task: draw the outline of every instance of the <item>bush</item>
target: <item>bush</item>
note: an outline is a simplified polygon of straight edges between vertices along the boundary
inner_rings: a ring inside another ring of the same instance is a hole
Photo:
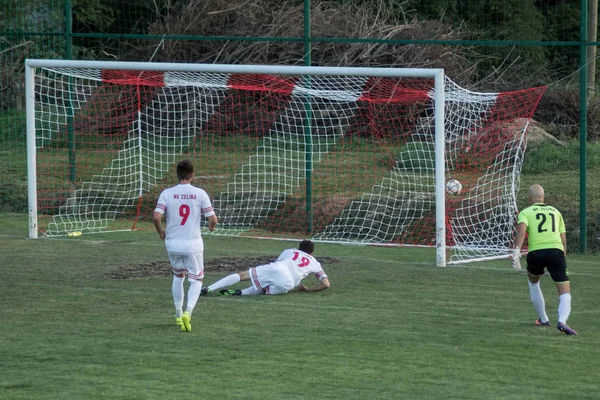
[[[566,86],[562,85],[560,86],[550,86],[542,98],[534,115],[534,119],[540,122],[549,133],[556,137],[563,139],[574,139],[579,138],[580,130],[580,114],[579,110],[580,102],[580,93],[578,85],[572,85]],[[600,139],[600,98],[593,96],[588,105],[588,139],[595,140]]]
[[[173,2],[149,28],[149,33],[161,35],[232,36],[243,38],[261,37],[282,38],[303,38],[303,6],[301,2],[295,4],[273,0],[250,2],[242,0],[188,0],[184,2]],[[439,21],[399,21],[387,6],[375,7],[369,2],[344,3],[328,2],[313,2],[311,10],[311,35],[315,38],[362,38],[398,40],[443,38],[447,40],[463,38],[462,31]],[[385,66],[445,68],[447,74],[454,77],[461,76],[467,79],[472,69],[464,51],[453,46],[439,45],[422,45],[323,42],[312,44],[312,64],[324,66]],[[304,49],[302,42],[202,41],[181,41],[166,41],[154,57],[154,61],[242,64],[265,64],[296,65],[302,62]],[[149,59],[157,48],[147,46],[138,46],[122,56],[127,59]]]

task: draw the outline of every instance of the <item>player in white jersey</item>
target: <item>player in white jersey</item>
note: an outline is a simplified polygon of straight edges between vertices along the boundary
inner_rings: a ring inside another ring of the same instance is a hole
[[[297,287],[301,291],[311,292],[324,290],[330,288],[330,283],[320,264],[312,255],[315,246],[310,240],[303,240],[297,249],[288,249],[282,252],[275,262],[251,268],[249,270],[229,275],[202,290],[201,294],[205,295],[220,289],[219,293],[223,295],[246,295],[269,294],[273,295],[284,294]],[[307,275],[313,275],[320,281],[319,285],[309,288],[300,283]],[[250,280],[253,285],[243,290],[227,290],[223,288],[233,285],[239,282]]]
[[[172,269],[174,273],[172,287],[173,298],[176,310],[176,324],[184,331],[191,331],[191,316],[202,288],[202,280],[204,276],[203,247],[200,225],[202,215],[207,218],[209,231],[214,231],[218,221],[207,193],[203,190],[190,184],[193,178],[193,166],[190,160],[182,160],[177,165],[178,185],[164,190],[159,196],[153,216],[153,223],[160,237],[165,243]],[[183,313],[184,283],[186,272],[188,276],[189,286],[186,311]],[[166,231],[162,227],[162,217],[166,212]]]

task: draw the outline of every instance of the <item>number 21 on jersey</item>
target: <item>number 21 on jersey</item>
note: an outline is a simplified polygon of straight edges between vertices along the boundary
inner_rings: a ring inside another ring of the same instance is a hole
[[[551,220],[550,228],[551,232],[555,232],[556,231],[555,222],[555,217],[554,213],[549,212],[551,213],[544,214],[546,213],[540,213],[536,214],[536,219],[541,221],[538,226],[538,232],[541,233],[546,232],[548,231],[548,227],[546,226],[547,216],[545,215],[549,215]]]

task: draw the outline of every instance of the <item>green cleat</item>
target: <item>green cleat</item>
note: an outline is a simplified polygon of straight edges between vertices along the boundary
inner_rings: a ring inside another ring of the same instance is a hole
[[[181,319],[183,324],[183,331],[188,331],[189,333],[192,329],[191,322],[191,317],[189,313],[190,312],[185,311]]]
[[[220,295],[229,296],[238,296],[242,294],[242,291],[239,289],[228,289],[230,290],[222,289],[224,290],[220,290],[219,293]]]
[[[176,317],[176,324],[180,327],[183,332],[186,332],[187,330],[182,320],[182,317]]]

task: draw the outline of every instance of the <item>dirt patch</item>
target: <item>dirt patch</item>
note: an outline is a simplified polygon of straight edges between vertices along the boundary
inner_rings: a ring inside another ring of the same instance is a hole
[[[246,270],[251,267],[269,263],[275,261],[277,257],[269,256],[260,256],[256,257],[225,257],[209,259],[205,259],[205,273],[218,273],[224,275],[235,272]],[[168,261],[164,260],[140,264],[133,264],[121,266],[117,271],[106,274],[106,277],[112,279],[131,279],[157,277],[169,277],[173,275]],[[326,270],[327,265],[338,263],[339,259],[332,257],[317,257],[317,260],[323,265]]]

